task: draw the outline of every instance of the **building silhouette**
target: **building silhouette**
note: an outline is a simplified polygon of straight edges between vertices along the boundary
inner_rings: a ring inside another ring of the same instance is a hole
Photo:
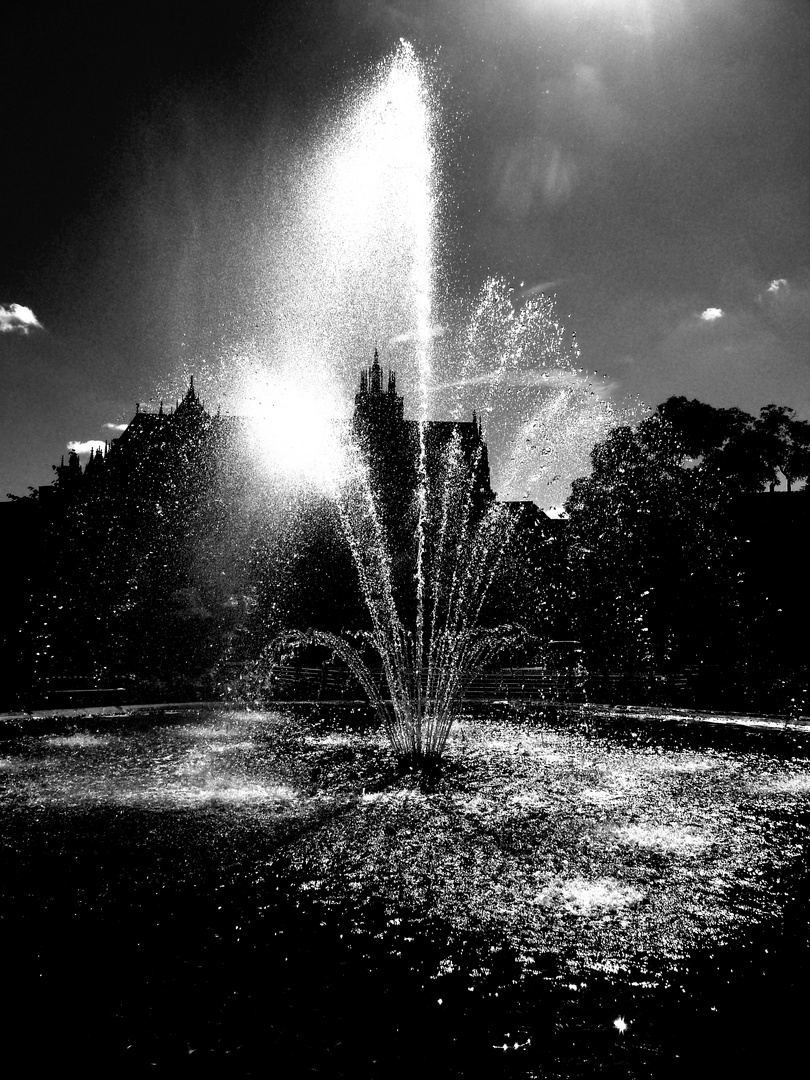
[[[209,411],[199,397],[192,378],[183,397],[170,408],[144,409],[139,405],[123,433],[82,465],[73,450],[55,469],[55,482],[12,504],[19,539],[17,589],[6,610],[4,642],[17,686],[129,676],[154,685],[155,693],[191,672],[211,671],[225,655],[245,657],[281,628],[317,626],[338,630],[362,624],[366,616],[353,563],[333,503],[314,493],[286,508],[269,507],[266,481],[251,444],[248,420]],[[370,366],[361,372],[349,432],[365,459],[394,566],[395,593],[406,607],[415,554],[416,491],[421,468],[438,485],[447,455],[455,454],[456,472],[470,489],[472,516],[480,515],[495,498],[491,487],[488,455],[480,421],[429,421],[421,424],[406,418],[394,371],[383,375],[376,349]]]
[[[0,524],[6,544],[6,581],[0,613],[0,645],[5,675],[0,691],[9,705],[42,698],[44,687],[123,683],[129,700],[208,695],[224,660],[237,664],[257,655],[281,629],[317,627],[339,632],[368,626],[357,571],[334,502],[311,491],[298,498],[274,499],[246,419],[213,412],[199,398],[192,378],[182,398],[169,408],[137,409],[124,432],[83,466],[74,451],[55,468],[54,483],[0,506]],[[708,699],[766,708],[794,690],[795,672],[808,670],[802,633],[808,602],[807,576],[800,571],[810,525],[809,496],[760,492],[729,500],[723,526],[733,540],[719,566],[717,612],[707,602],[699,609],[701,635],[712,644],[699,657],[695,627],[672,609],[666,625],[687,661],[696,657],[683,685]],[[364,457],[389,550],[395,597],[406,620],[413,601],[420,475],[427,475],[427,501],[440,499],[453,477],[463,488],[473,520],[494,503],[487,448],[480,420],[416,422],[407,418],[394,372],[383,373],[377,353],[361,373],[347,432]],[[601,631],[583,586],[577,554],[564,522],[552,521],[532,503],[501,503],[517,524],[482,615],[484,625],[519,622],[539,637],[611,643],[616,635],[611,611]],[[735,627],[726,634],[720,616]],[[739,672],[751,673],[745,687]]]
[[[474,413],[471,421],[418,421],[405,419],[403,397],[397,393],[396,374],[389,370],[385,388],[376,348],[371,366],[361,372],[351,425],[352,440],[362,452],[368,472],[370,487],[377,498],[384,531],[390,536],[394,552],[403,555],[415,541],[416,515],[415,496],[422,476],[426,478],[428,492],[437,488],[447,477],[450,455],[455,454],[460,480],[471,493],[471,517],[478,518],[495,498],[491,485],[488,453],[481,426]]]
[[[188,471],[200,466],[202,459],[245,458],[249,427],[247,418],[209,413],[198,396],[192,377],[184,396],[170,409],[147,410],[139,405],[124,432],[102,451],[97,448],[82,470],[78,455],[71,450],[67,460],[55,467],[55,484],[38,488],[39,498],[45,505],[108,485],[119,499],[144,487],[174,487],[178,482],[177,470],[182,464]],[[481,425],[474,413],[471,421],[417,421],[404,418],[404,398],[397,393],[395,372],[389,370],[385,389],[377,349],[370,367],[360,372],[360,385],[351,422],[351,435],[366,457],[371,474],[371,487],[383,508],[401,507],[413,494],[418,481],[420,454],[424,453],[424,468],[429,476],[440,474],[449,445],[456,439],[478,505],[483,508],[496,497],[491,487],[488,453]]]

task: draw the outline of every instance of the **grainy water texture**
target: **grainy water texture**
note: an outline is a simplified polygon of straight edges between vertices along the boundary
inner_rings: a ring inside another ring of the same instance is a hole
[[[810,807],[810,771],[804,758],[778,760],[766,754],[631,747],[570,732],[467,720],[448,748],[449,777],[434,792],[387,781],[391,762],[381,733],[314,729],[278,714],[223,713],[212,721],[155,725],[131,732],[118,723],[109,734],[100,729],[14,739],[2,760],[2,808],[56,806],[82,813],[93,807],[199,808],[287,823],[319,820],[337,801],[346,810],[295,844],[290,855],[299,886],[329,904],[344,904],[369,890],[398,907],[418,909],[427,904],[450,923],[522,949],[528,973],[537,955],[552,950],[578,975],[592,967],[617,973],[649,956],[675,964],[695,946],[732,937],[748,924],[775,916],[774,897],[761,891],[765,870],[790,866],[803,851],[805,826],[797,817]]]
[[[85,937],[67,936],[88,958],[100,927],[113,926],[111,953],[130,957],[105,976],[105,1003],[131,984],[137,1001],[115,1012],[127,1045],[166,1064],[179,1037],[214,1054],[255,1054],[262,1040],[289,1038],[289,1024],[315,1009],[319,1025],[344,1024],[326,1049],[326,1075],[341,1074],[333,1060],[337,1043],[356,1075],[391,1075],[413,1048],[405,1035],[415,1022],[465,1053],[451,1066],[424,1042],[422,1065],[433,1062],[438,1075],[474,1075],[476,1059],[510,1075],[581,1076],[616,1052],[632,1076],[650,1076],[682,1036],[675,1015],[689,1028],[691,997],[699,995],[704,1016],[725,1015],[733,973],[710,979],[725,950],[752,950],[751,963],[765,969],[769,950],[787,949],[799,965],[803,938],[781,942],[806,847],[810,770],[801,738],[778,732],[736,741],[732,733],[624,726],[611,734],[585,733],[575,724],[549,726],[534,716],[464,719],[447,744],[443,775],[428,789],[401,775],[385,735],[350,712],[312,706],[307,715],[216,711],[43,726],[16,724],[2,743],[0,820],[6,856],[24,867],[37,822],[50,822],[50,838],[35,873],[43,896],[7,911],[6,927],[36,919],[24,971],[50,970],[40,925],[65,903]],[[309,939],[320,942],[304,985],[294,1014],[261,997],[286,986],[276,965],[299,956]],[[355,998],[378,1019],[375,1038],[349,1030],[339,1002]],[[93,875],[60,901],[60,889],[91,843]],[[174,1005],[171,985],[196,1002],[201,978],[208,987],[201,1011]],[[156,970],[141,991],[137,958],[145,950]],[[251,974],[264,954],[275,956],[272,977]],[[790,994],[765,979],[758,994]],[[20,944],[15,930],[9,943],[11,957]],[[158,1038],[164,1028],[181,1034]]]

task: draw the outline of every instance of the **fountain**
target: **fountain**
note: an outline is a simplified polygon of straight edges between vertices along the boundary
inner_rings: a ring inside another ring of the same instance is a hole
[[[382,687],[357,646],[334,633],[318,630],[285,632],[271,646],[270,655],[296,644],[320,643],[343,661],[360,683],[381,720],[396,754],[404,763],[429,766],[439,759],[459,709],[463,691],[473,674],[520,634],[516,627],[483,628],[477,624],[487,589],[517,520],[500,505],[491,503],[478,521],[465,461],[457,438],[447,447],[440,476],[431,478],[423,466],[416,495],[416,559],[414,575],[414,621],[410,627],[401,613],[408,598],[397,598],[388,536],[383,526],[377,498],[365,472],[343,490],[338,501],[340,518],[356,564],[373,629],[361,633],[362,642],[371,646],[381,661],[384,683]],[[420,424],[421,444],[424,453],[424,432]]]
[[[399,487],[405,510],[386,507],[368,433],[356,423],[351,442],[341,448],[342,460],[325,481],[322,455],[318,463],[320,485],[333,499],[357,569],[371,625],[357,645],[334,633],[318,629],[285,631],[271,643],[265,658],[270,665],[293,646],[323,645],[346,664],[368,695],[399,759],[415,766],[433,763],[440,757],[471,676],[522,634],[518,626],[480,626],[482,608],[497,567],[521,521],[514,505],[483,495],[480,480],[486,450],[479,423],[472,445],[464,442],[461,419],[470,390],[481,399],[489,428],[500,443],[501,485],[513,496],[524,486],[536,486],[543,473],[557,483],[560,472],[558,446],[570,452],[573,435],[582,451],[614,420],[608,402],[601,401],[578,369],[578,348],[555,317],[553,300],[540,295],[517,307],[504,281],[489,280],[459,329],[436,328],[433,309],[434,244],[437,197],[433,152],[436,118],[428,99],[425,74],[410,45],[402,41],[386,73],[360,101],[324,167],[315,171],[324,189],[318,193],[321,274],[337,294],[328,300],[349,339],[356,330],[355,308],[371,286],[377,298],[366,310],[370,319],[379,317],[382,285],[397,298],[384,312],[407,320],[407,331],[393,340],[413,344],[410,360],[418,388],[417,419],[411,448],[413,481]],[[361,251],[379,261],[381,239],[397,253],[384,252],[389,274],[374,284],[358,273]],[[439,446],[432,445],[430,417],[440,403],[459,421]],[[375,349],[374,365],[364,375],[363,392],[381,406],[391,399],[382,390],[382,375]],[[362,653],[369,645],[381,664],[382,682]],[[403,287],[410,298],[410,310],[400,307]],[[348,284],[351,303],[339,306]],[[389,374],[389,395],[395,390],[394,373]]]

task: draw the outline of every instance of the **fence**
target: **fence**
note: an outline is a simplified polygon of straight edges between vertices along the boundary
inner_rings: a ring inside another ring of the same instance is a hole
[[[465,688],[463,698],[469,701],[512,700],[560,701],[586,700],[584,676],[574,674],[541,672],[536,669],[509,668],[484,671],[471,680]],[[359,697],[362,693],[356,679],[345,669],[328,667],[280,666],[273,670],[272,688],[275,696],[282,698],[298,697],[310,699],[342,699]],[[371,674],[385,697],[385,685],[382,671],[375,671]]]
[[[592,672],[516,667],[484,670],[465,686],[463,698],[471,703],[493,701],[516,701],[549,704],[573,702],[589,702],[593,704],[751,709],[773,712],[807,712],[807,681],[803,672],[767,684],[753,671],[747,681],[741,673],[707,667],[675,672]],[[327,665],[323,667],[278,667],[273,672],[273,695],[280,699],[337,700],[357,699],[363,696],[360,686],[346,669]],[[373,673],[379,687],[385,692],[382,671]]]

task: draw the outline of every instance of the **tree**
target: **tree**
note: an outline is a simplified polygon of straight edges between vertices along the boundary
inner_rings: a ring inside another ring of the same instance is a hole
[[[578,635],[587,642],[598,664],[634,669],[644,665],[691,664],[737,650],[739,634],[740,541],[727,511],[730,501],[739,494],[760,489],[769,475],[762,442],[754,418],[736,409],[715,409],[700,402],[672,397],[635,428],[618,427],[592,449],[592,475],[574,482],[566,508],[569,515],[570,553],[577,595]]]
[[[771,471],[769,478],[770,490],[774,491],[777,481],[777,470],[781,472],[786,481],[787,491],[791,492],[794,482],[810,477],[810,423],[795,419],[795,409],[771,404],[762,408],[756,425]]]
[[[755,418],[737,408],[715,408],[697,400],[688,400],[684,397],[672,397],[657,407],[656,414],[670,425],[677,446],[683,453],[682,466],[689,463],[701,466],[702,479],[706,481],[710,478],[727,488],[730,494],[761,491],[764,485],[774,478],[773,449]]]
[[[680,396],[670,398],[656,408],[656,414],[668,422],[684,454],[691,458],[696,459],[713,452],[738,437],[754,423],[753,417],[736,408],[724,409],[713,407],[705,403]]]

